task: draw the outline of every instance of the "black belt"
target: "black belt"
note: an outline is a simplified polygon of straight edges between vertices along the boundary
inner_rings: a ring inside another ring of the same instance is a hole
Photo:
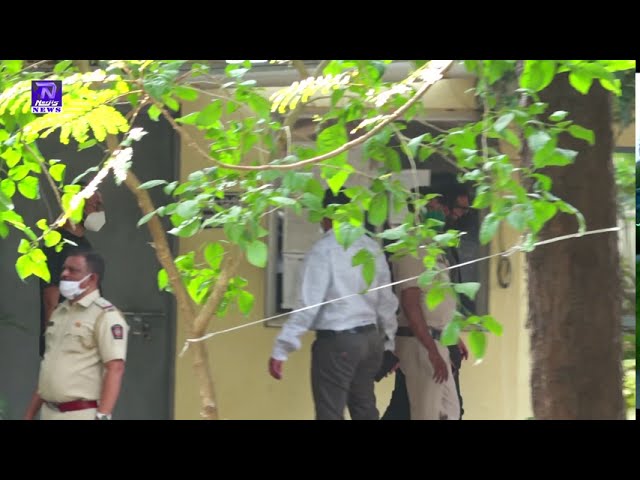
[[[354,334],[361,333],[373,330],[377,328],[375,324],[367,324],[369,325],[360,326],[348,329],[342,330],[317,330],[316,333],[317,338],[327,338],[334,337],[339,334]]]
[[[396,336],[411,337],[415,336],[411,329],[409,327],[399,326],[396,332]],[[429,332],[434,340],[439,340],[441,336],[442,331],[429,327],[428,328]]]

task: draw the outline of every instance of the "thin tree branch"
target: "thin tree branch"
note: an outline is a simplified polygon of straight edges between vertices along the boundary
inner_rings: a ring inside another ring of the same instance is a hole
[[[301,78],[305,79],[309,77],[310,76],[308,71],[305,66],[303,61],[301,60],[292,60],[292,63],[294,67],[300,74]]]
[[[47,179],[59,205],[62,209],[62,204],[60,195],[52,177],[51,176],[43,159],[33,150],[29,144],[24,144],[27,149],[39,163],[44,172],[45,176]]]
[[[197,335],[201,335],[206,329],[210,320],[215,314],[224,293],[226,293],[229,282],[235,273],[240,263],[241,255],[237,254],[229,256],[228,264],[223,267],[217,279],[214,287],[207,300],[195,319],[193,323],[193,330]]]

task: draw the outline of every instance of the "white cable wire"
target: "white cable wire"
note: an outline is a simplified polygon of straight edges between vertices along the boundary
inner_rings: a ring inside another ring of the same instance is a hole
[[[262,323],[295,313],[322,306],[328,304],[346,299],[361,294],[359,293],[355,293],[291,311],[272,316],[226,329],[210,333],[198,338],[191,339],[187,339],[183,348],[179,354],[180,358],[187,351],[190,343],[205,341],[215,336]],[[516,252],[523,250],[522,245],[515,245],[505,251],[489,255],[458,264],[437,271],[442,272],[484,261],[499,256],[509,256]],[[578,233],[566,235],[542,241],[536,242],[534,246],[540,246],[572,238],[578,238],[589,235],[619,231],[621,227],[613,227],[609,228],[588,231],[584,233]],[[419,278],[419,276],[411,277],[380,286],[367,290],[369,292],[390,287]]]

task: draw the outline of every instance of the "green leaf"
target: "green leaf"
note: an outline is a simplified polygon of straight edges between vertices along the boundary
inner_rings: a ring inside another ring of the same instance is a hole
[[[161,114],[162,114],[162,110],[154,104],[148,109],[148,114],[151,120],[156,121],[158,121]]]
[[[535,92],[542,90],[550,84],[554,77],[556,68],[556,64],[555,61],[547,60],[527,60],[525,62],[523,72],[520,78],[520,86],[523,88],[529,89]]]
[[[480,324],[489,331],[497,336],[501,336],[503,332],[503,328],[502,324],[489,315],[485,315],[481,317]]]
[[[62,164],[55,164],[49,168],[49,173],[54,180],[58,182],[61,182],[63,178],[64,173],[66,169],[66,165]]]
[[[171,195],[171,194],[178,184],[178,181],[174,181],[170,183],[163,188],[163,192],[167,195]]]
[[[547,165],[552,161],[551,159],[556,153],[556,142],[552,139],[541,148],[534,153],[532,160],[533,165],[537,168],[541,168]]]
[[[296,200],[291,198],[279,196],[274,196],[276,197],[271,197],[269,200],[272,204],[280,206],[292,206],[297,204]]]
[[[571,150],[566,149],[556,148],[554,152],[551,156],[546,159],[543,166],[565,166],[573,163],[578,153],[577,151]]]
[[[69,68],[72,64],[72,60],[65,60],[58,62],[54,67],[54,73],[59,74],[60,74]]]
[[[419,287],[424,290],[427,290],[432,283],[437,274],[437,272],[433,271],[425,271],[418,277],[417,282]]]
[[[44,235],[44,242],[46,247],[52,247],[58,244],[63,236],[58,232],[59,231],[53,230]]]
[[[457,293],[460,293],[465,295],[472,300],[474,299],[478,291],[481,286],[481,284],[477,282],[467,282],[465,283],[456,283],[453,285],[454,289]]]
[[[177,112],[179,110],[180,106],[179,104],[174,98],[170,97],[166,97],[164,100],[167,107],[168,107],[172,110]]]
[[[12,198],[15,193],[16,189],[15,183],[12,179],[6,178],[0,182],[0,190],[8,199]]]
[[[586,221],[582,213],[578,211],[576,211],[575,215],[579,225],[579,233],[583,235],[586,231]]]
[[[266,266],[268,254],[268,250],[267,245],[263,242],[259,240],[255,240],[246,246],[247,250],[247,258],[250,263],[255,266],[262,268]]]
[[[512,113],[508,113],[506,114],[501,116],[496,122],[493,127],[495,131],[500,132],[506,128],[516,116]]]
[[[10,169],[8,173],[9,178],[17,182],[21,180],[29,174],[30,170],[29,166],[23,165],[19,165]]]
[[[636,68],[636,60],[602,60],[598,62],[603,64],[607,71],[612,72],[620,71],[625,70],[631,70]]]
[[[417,150],[421,144],[423,139],[428,134],[424,133],[426,134],[423,134],[413,138],[408,142],[407,147],[413,158],[415,158],[417,151]]]
[[[47,264],[46,257],[42,251],[42,250],[37,248],[37,249],[32,250],[29,254],[32,263],[31,270],[34,275],[43,279],[46,283],[50,282],[51,278],[49,270]]]
[[[204,255],[207,262],[215,271],[219,268],[223,258],[224,253],[224,249],[219,243],[215,242],[216,243],[211,243],[205,248]]]
[[[219,100],[215,100],[208,105],[201,111],[196,120],[196,124],[203,127],[209,127],[220,119],[222,111],[222,104]]]
[[[145,224],[158,212],[155,211],[153,211],[146,214],[137,222],[137,226],[138,228]]]
[[[182,218],[189,219],[194,217],[199,214],[200,210],[198,201],[194,200],[187,200],[179,203],[176,209],[176,213]]]
[[[201,225],[201,220],[197,219],[187,224],[171,229],[168,233],[184,238],[192,236],[196,234],[199,230]]]
[[[32,274],[33,267],[33,263],[31,259],[28,255],[22,255],[17,259],[16,264],[16,270],[19,277],[23,280]]]
[[[39,183],[37,178],[32,176],[28,176],[19,181],[18,185],[18,189],[21,194],[26,198],[34,200],[39,198]]]
[[[447,346],[452,345],[456,345],[458,342],[460,334],[461,326],[460,322],[454,320],[448,323],[443,330],[441,335],[440,342],[443,345]]]
[[[479,331],[473,331],[469,333],[469,348],[472,354],[478,359],[483,359],[486,349],[487,343],[486,337],[484,333]]]
[[[246,291],[239,291],[237,297],[237,302],[239,309],[244,315],[248,315],[251,311],[253,307],[254,301],[254,295]]]
[[[326,179],[328,185],[334,194],[337,194],[343,186],[349,177],[353,167],[349,165],[345,165],[341,170],[337,170],[331,169],[337,173]]]
[[[426,304],[429,310],[432,311],[445,299],[445,295],[446,291],[442,286],[436,285],[428,291],[426,298]]]
[[[555,122],[557,122],[565,119],[569,113],[570,112],[560,110],[553,113],[549,116],[549,120]]]
[[[83,142],[78,145],[78,151],[81,151],[92,147],[97,144],[97,140],[95,139],[90,139],[89,141]]]
[[[575,124],[568,127],[568,132],[575,138],[581,139],[587,141],[591,145],[595,145],[595,137],[593,131],[580,126]]]
[[[445,246],[455,246],[458,242],[458,234],[451,232],[446,232],[446,233],[435,235],[432,240],[440,245]]]
[[[534,217],[531,221],[532,228],[535,234],[543,227],[545,223],[549,220],[556,214],[557,210],[557,206],[551,203],[544,201],[536,201],[533,203]]]
[[[362,274],[365,281],[368,287],[370,286],[375,276],[375,258],[372,253],[368,250],[363,248],[358,251],[352,258],[352,266],[362,265]]]
[[[21,153],[13,148],[9,148],[0,154],[0,157],[5,159],[8,167],[12,168],[20,161],[21,157]]]
[[[176,120],[177,123],[181,123],[187,125],[195,125],[200,114],[200,112],[193,112],[191,113],[186,115],[178,118]]]
[[[380,192],[375,195],[372,200],[370,204],[368,215],[369,215],[369,222],[374,226],[379,226],[383,224],[387,219],[388,215],[388,196],[386,192]]]
[[[346,249],[350,247],[356,240],[362,236],[366,232],[362,226],[354,226],[349,223],[345,223],[339,222],[334,221],[334,228],[337,242],[341,245]],[[335,227],[337,222],[337,228]]]
[[[590,88],[593,81],[593,77],[592,74],[583,70],[572,72],[569,76],[569,83],[578,91],[583,94],[587,94]]]
[[[513,226],[516,230],[521,231],[525,229],[527,218],[522,208],[513,207],[506,219],[509,224]]]
[[[145,182],[138,187],[138,189],[148,189],[152,188],[156,186],[167,184],[167,181],[163,180],[152,180]]]
[[[232,222],[227,221],[223,226],[225,234],[230,241],[237,244],[240,240],[244,231],[244,225],[238,223]]]
[[[160,269],[158,272],[157,279],[158,289],[161,291],[165,290],[165,289],[169,284],[169,278],[167,273],[165,269]]]
[[[21,239],[18,249],[18,253],[25,254],[30,250],[31,246],[30,242],[25,239]]]
[[[552,182],[551,178],[546,175],[542,174],[532,174],[531,177],[535,178],[539,184],[542,189],[548,191],[550,190],[552,186]]]
[[[198,97],[198,92],[194,89],[189,87],[183,86],[178,86],[174,88],[174,92],[177,96],[183,100],[188,101],[195,101]]]
[[[619,79],[614,79],[612,80],[604,78],[600,78],[599,81],[602,87],[612,92],[617,96],[619,96],[622,94],[621,87],[621,83]]]
[[[500,223],[500,219],[496,217],[496,215],[490,212],[484,219],[480,228],[480,240],[482,245],[487,245],[496,233]]]
[[[394,228],[388,229],[380,233],[377,237],[387,240],[398,240],[406,235],[407,225],[401,225]]]
[[[527,140],[529,146],[532,151],[536,152],[544,147],[551,139],[550,135],[543,131],[537,131],[528,137]]]
[[[6,69],[6,73],[13,74],[15,74],[21,71],[23,67],[23,60],[2,60],[2,66]]]
[[[7,238],[7,237],[9,234],[9,229],[5,222],[1,220],[0,221],[0,238]]]

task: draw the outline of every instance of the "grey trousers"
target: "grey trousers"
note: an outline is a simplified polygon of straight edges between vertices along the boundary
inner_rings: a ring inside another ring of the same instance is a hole
[[[317,420],[343,420],[345,407],[349,407],[349,412],[353,420],[375,420],[379,419],[374,390],[374,377],[382,363],[383,349],[383,340],[376,329],[365,332],[357,333],[338,333],[331,337],[316,338],[312,347],[311,382]]]

